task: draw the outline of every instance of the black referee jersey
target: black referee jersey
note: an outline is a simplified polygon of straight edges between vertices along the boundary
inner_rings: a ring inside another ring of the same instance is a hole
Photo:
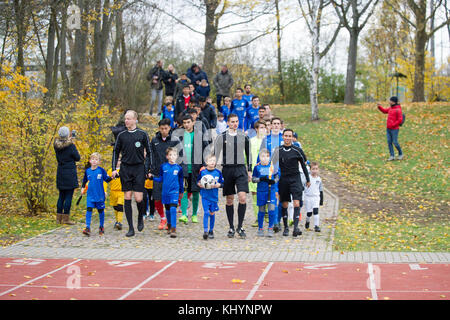
[[[237,130],[236,135],[230,135],[228,130],[227,130],[217,137],[215,143],[215,155],[217,158],[217,162],[222,164],[223,167],[232,166],[247,165],[248,173],[252,171],[251,157],[250,150],[250,143],[249,139],[241,130]],[[223,157],[219,158],[221,153]]]
[[[116,142],[114,148],[112,160],[112,167],[113,171],[116,169],[117,161],[119,157],[120,153],[122,153],[121,163],[128,165],[132,165],[145,164],[145,172],[148,172],[150,165],[151,153],[150,148],[150,144],[148,134],[142,129],[137,128],[130,131],[129,130],[121,132],[117,137]],[[144,148],[146,151],[146,157],[144,157]]]
[[[300,147],[294,145],[288,146],[282,145],[274,149],[271,162],[275,165],[279,164],[280,172],[280,177],[299,176],[300,174],[298,163],[300,162],[300,164],[305,175],[307,182],[310,182],[309,174],[305,164],[307,160],[305,155],[303,151]]]

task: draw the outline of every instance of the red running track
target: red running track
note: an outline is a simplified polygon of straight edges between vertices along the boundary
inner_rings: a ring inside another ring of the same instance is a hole
[[[450,272],[448,264],[382,264],[360,263],[309,264],[290,262],[198,262],[176,261],[129,261],[66,259],[28,259],[0,258],[0,300],[67,300],[71,299],[90,300],[140,299],[151,300],[293,300],[396,300],[450,300]]]

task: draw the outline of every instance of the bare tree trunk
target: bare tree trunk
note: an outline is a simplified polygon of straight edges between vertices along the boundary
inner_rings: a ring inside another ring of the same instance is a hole
[[[428,40],[426,29],[426,5],[423,11],[422,8],[418,8],[415,10],[416,22],[415,47],[415,71],[414,75],[413,98],[413,102],[420,102],[425,101],[424,87],[425,51],[425,47]],[[427,1],[421,0],[425,2]]]
[[[55,55],[55,48],[56,26],[56,10],[57,0],[52,0],[50,10],[51,10],[49,24],[47,40],[47,53],[45,75],[45,86],[48,90],[45,95],[47,101],[54,96],[53,84],[52,86],[53,80],[54,63]]]
[[[89,0],[78,0],[78,5],[81,11],[81,29],[75,31],[74,52],[71,56],[71,82],[70,80],[71,87],[71,91],[76,95],[80,94],[84,86],[84,77],[86,68],[87,42],[89,23],[87,17],[90,8],[89,4]]]
[[[353,30],[350,33],[350,39],[348,57],[347,64],[346,87],[344,102],[346,104],[355,104],[355,86],[356,74],[357,54],[358,32]]]
[[[215,46],[215,42],[217,38],[218,32],[217,26],[217,22],[215,18],[215,12],[220,2],[221,1],[215,0],[204,0],[206,7],[206,23],[205,36],[204,55],[203,68],[207,75],[211,76],[214,72],[215,58],[217,52]]]
[[[26,20],[27,0],[14,0],[14,14],[16,26],[16,31],[17,35],[16,39],[17,47],[17,59],[16,66],[20,69],[20,73],[25,76],[24,54],[24,50],[26,31],[27,27],[26,24]]]
[[[285,102],[285,98],[284,87],[282,70],[281,51],[281,34],[280,19],[279,4],[279,0],[275,0],[276,13],[277,35],[277,54],[278,74],[278,78],[282,104],[286,103]]]
[[[65,4],[62,9],[62,16],[60,36],[60,40],[59,40],[61,44],[60,48],[61,54],[61,58],[60,56],[61,61],[60,72],[62,80],[64,94],[67,94],[69,89],[69,79],[67,73],[67,63],[66,58],[67,54],[66,43],[67,35],[66,37],[67,31],[67,12],[68,4]]]

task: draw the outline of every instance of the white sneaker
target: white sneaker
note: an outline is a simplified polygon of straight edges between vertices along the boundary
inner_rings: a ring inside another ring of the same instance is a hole
[[[387,161],[391,161],[395,160],[395,157],[391,156],[387,159]]]
[[[398,156],[397,155],[397,160],[402,160],[403,158],[403,154]]]

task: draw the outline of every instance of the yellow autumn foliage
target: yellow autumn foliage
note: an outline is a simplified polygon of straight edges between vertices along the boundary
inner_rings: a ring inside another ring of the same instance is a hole
[[[75,142],[82,158],[80,166],[85,162],[89,154],[95,151],[105,153],[108,147],[105,142],[109,128],[104,123],[112,121],[109,116],[107,107],[98,107],[95,102],[94,94],[87,94],[75,100],[66,98],[53,102],[45,101],[45,94],[48,90],[31,77],[23,76],[10,65],[4,64],[1,69],[0,82],[0,107],[2,111],[0,115],[0,175],[2,179],[1,192],[8,195],[8,200],[22,202],[26,209],[24,213],[35,215],[50,210],[48,201],[51,194],[56,192],[56,171],[57,165],[53,145],[59,127],[65,125],[78,131],[79,135]]]

